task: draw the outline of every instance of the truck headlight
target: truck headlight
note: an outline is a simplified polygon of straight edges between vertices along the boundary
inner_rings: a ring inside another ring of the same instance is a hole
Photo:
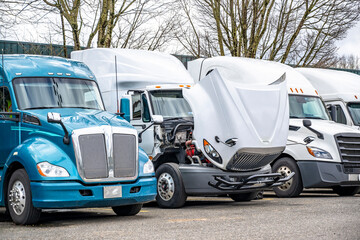
[[[143,169],[143,173],[145,174],[154,173],[154,166],[151,160],[149,160],[144,164]]]
[[[330,153],[322,149],[314,147],[311,147],[307,146],[307,151],[308,149],[309,154],[317,158],[330,159],[332,159],[332,157]]]
[[[222,163],[222,160],[219,153],[214,149],[208,141],[204,139],[203,142],[205,152],[206,152],[211,159],[219,163]]]
[[[37,169],[40,175],[46,177],[69,177],[69,173],[64,168],[54,165],[51,164],[47,162],[42,162],[37,164]]]

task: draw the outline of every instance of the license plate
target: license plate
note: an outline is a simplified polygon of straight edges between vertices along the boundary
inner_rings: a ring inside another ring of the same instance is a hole
[[[349,174],[348,178],[350,182],[351,181],[360,181],[360,174]]]
[[[122,196],[122,186],[107,186],[103,187],[104,198],[121,198]]]

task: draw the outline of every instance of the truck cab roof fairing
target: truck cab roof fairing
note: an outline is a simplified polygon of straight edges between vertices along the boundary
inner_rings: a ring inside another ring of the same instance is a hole
[[[97,48],[72,52],[71,57],[76,60],[83,61],[91,68],[99,81],[100,87],[104,93],[116,89],[115,81],[116,77],[115,64],[115,55],[117,60],[117,76],[119,85],[118,86],[119,91],[128,90],[130,85],[132,89],[139,89],[144,88],[149,85],[160,84],[193,84],[194,81],[180,61],[176,57],[161,52],[127,49],[106,49]],[[102,82],[101,79],[107,80]]]

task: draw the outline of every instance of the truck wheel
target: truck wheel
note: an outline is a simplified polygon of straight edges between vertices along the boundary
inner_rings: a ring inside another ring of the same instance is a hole
[[[292,179],[291,179],[283,184],[283,185],[276,187],[272,188],[278,197],[296,197],[300,195],[303,190],[303,186],[299,168],[298,167],[295,161],[291,158],[287,157],[283,157],[275,162],[272,167],[272,171],[276,173],[280,173],[284,175],[284,176],[288,176],[290,173],[295,172],[295,174]]]
[[[360,187],[356,186],[352,187],[347,187],[335,186],[334,188],[333,186],[333,191],[339,195],[340,196],[352,196],[358,193],[360,189]]]
[[[258,193],[259,192],[250,192],[248,193],[231,194],[229,194],[229,197],[236,202],[239,202],[250,201],[256,198]]]
[[[41,210],[34,208],[32,201],[32,197],[29,177],[24,169],[19,169],[14,172],[11,177],[8,185],[7,196],[7,203],[9,212],[12,219],[15,224],[27,225],[31,224],[35,224],[39,219],[41,214]]]
[[[157,185],[157,193],[156,200],[159,206],[163,208],[177,208],[182,207],[185,203],[187,197],[185,191],[184,186],[178,164],[172,163],[165,163],[160,166],[156,171]]]
[[[139,213],[142,207],[142,204],[136,204],[132,205],[120,206],[112,207],[112,208],[115,213],[119,216],[133,216]]]

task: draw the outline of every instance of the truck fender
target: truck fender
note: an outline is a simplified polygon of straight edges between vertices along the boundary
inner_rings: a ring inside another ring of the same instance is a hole
[[[66,169],[71,177],[64,178],[67,180],[76,180],[80,179],[77,170],[75,162],[71,160],[70,156],[62,149],[58,145],[53,142],[41,137],[35,137],[29,139],[25,141],[14,149],[11,153],[5,165],[4,172],[15,162],[21,164],[25,169],[31,181],[56,180],[65,180],[62,178],[44,177],[40,175],[37,169],[37,165],[38,163],[46,161],[54,165],[62,167]]]

